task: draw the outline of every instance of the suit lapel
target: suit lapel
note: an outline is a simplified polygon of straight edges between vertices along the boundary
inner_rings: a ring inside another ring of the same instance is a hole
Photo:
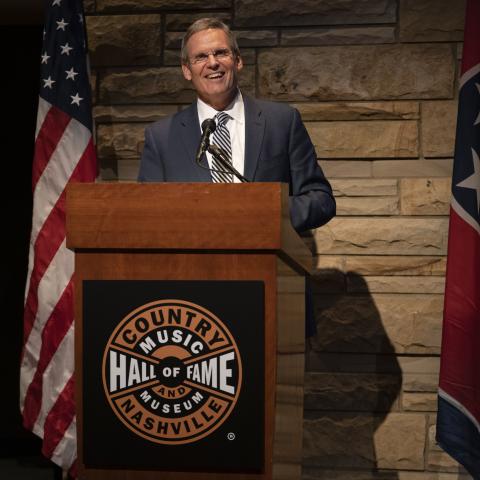
[[[195,164],[195,158],[198,146],[200,142],[201,134],[197,110],[197,104],[196,101],[181,113],[180,117],[181,133],[182,143],[186,149],[188,164],[190,165],[198,182],[211,182],[211,176],[209,170],[201,167]],[[202,164],[207,161],[203,156]]]
[[[244,176],[249,180],[253,181],[255,176],[264,135],[265,125],[265,118],[256,102],[248,96],[244,95],[245,117],[245,123],[246,127],[245,134],[245,161]]]

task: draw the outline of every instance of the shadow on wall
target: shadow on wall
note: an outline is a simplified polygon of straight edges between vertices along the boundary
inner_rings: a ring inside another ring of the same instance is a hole
[[[389,412],[398,410],[398,398],[402,382],[402,373],[392,345],[384,329],[380,316],[363,277],[355,273],[348,272],[348,285],[355,285],[355,293],[349,293],[346,276],[339,270],[329,269],[312,278],[312,284],[317,332],[308,345],[305,385],[303,480],[330,478],[331,470],[335,469],[335,479],[348,479],[349,473],[363,471],[370,479],[377,470],[398,468],[403,453],[392,440],[398,439],[398,435],[392,435],[395,428],[394,422],[385,421]],[[381,479],[397,479],[398,473],[382,470]]]

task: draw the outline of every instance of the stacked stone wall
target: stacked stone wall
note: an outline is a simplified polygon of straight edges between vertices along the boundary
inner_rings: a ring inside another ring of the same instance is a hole
[[[459,63],[461,59],[465,0],[209,0],[85,0],[93,87],[97,145],[103,181],[135,181],[147,123],[180,110],[196,98],[190,85],[183,80],[179,64],[179,48],[183,30],[194,20],[203,16],[217,16],[229,23],[237,35],[245,65],[241,79],[242,90],[256,97],[292,103],[300,112],[316,148],[318,158],[333,186],[339,213],[328,225],[312,232],[310,243],[315,250],[314,267],[315,306],[318,329],[307,354],[303,479],[348,480],[449,480],[470,478],[434,442],[451,173],[455,133]]]

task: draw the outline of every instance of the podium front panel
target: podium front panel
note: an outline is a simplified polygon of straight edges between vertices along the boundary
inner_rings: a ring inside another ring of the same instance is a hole
[[[85,353],[83,361],[83,462],[86,468],[140,469],[166,471],[185,471],[261,473],[264,469],[264,409],[258,407],[264,405],[264,282],[239,280],[83,280],[83,341]]]

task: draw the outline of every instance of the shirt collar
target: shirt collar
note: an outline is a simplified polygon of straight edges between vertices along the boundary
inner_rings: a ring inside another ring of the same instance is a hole
[[[243,98],[239,89],[234,99],[223,111],[228,114],[236,121],[237,121],[243,125],[245,116],[244,113],[244,107]],[[206,118],[213,118],[219,112],[199,98],[197,100],[197,108],[200,122],[200,126]]]

